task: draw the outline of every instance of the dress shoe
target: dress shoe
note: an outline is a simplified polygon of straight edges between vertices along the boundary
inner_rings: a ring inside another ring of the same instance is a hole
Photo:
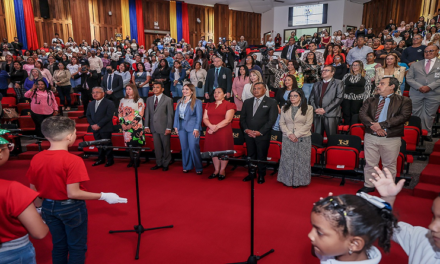
[[[208,177],[208,179],[212,179],[217,177],[220,175],[218,174],[213,173],[213,174]]]
[[[80,116],[79,115],[78,119],[82,119],[87,117],[84,115]]]
[[[133,167],[133,163],[131,160],[127,165],[128,168]]]
[[[260,176],[258,179],[258,184],[262,184],[266,182],[265,181],[264,176]]]
[[[161,166],[155,165],[155,166],[150,168],[150,170],[156,170],[163,167]]]
[[[113,165],[114,165],[114,161],[110,161],[106,163],[105,166],[105,167],[109,167]]]
[[[105,163],[105,161],[101,160],[99,160],[95,162],[92,166],[97,166]]]
[[[251,175],[246,176],[243,180],[245,182],[250,181],[252,179]]]
[[[424,136],[424,140],[429,142],[433,142],[432,136]]]
[[[367,187],[365,186],[363,187],[356,192],[358,193],[362,192],[367,193],[374,192],[375,190],[375,188],[373,187]]]
[[[198,175],[200,175],[204,172],[202,171],[196,171],[197,176]]]
[[[168,166],[164,166],[162,169],[162,171],[168,171]]]
[[[225,179],[225,175],[218,174],[220,175],[218,175],[218,180],[221,181]]]

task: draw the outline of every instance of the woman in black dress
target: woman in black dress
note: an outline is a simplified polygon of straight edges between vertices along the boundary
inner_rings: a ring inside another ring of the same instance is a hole
[[[158,66],[155,70],[152,76],[151,80],[154,82],[161,82],[164,84],[164,88],[165,88],[163,93],[168,96],[171,97],[170,88],[171,83],[170,82],[170,73],[171,69],[168,64],[168,63],[165,59],[161,59]]]

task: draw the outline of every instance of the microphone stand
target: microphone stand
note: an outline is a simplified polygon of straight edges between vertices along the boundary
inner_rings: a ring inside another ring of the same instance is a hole
[[[254,254],[254,218],[255,220],[254,211],[254,200],[255,196],[254,191],[254,178],[256,178],[256,174],[257,164],[262,163],[270,163],[266,161],[254,160],[248,157],[246,160],[249,170],[249,174],[251,178],[250,184],[251,190],[251,221],[250,226],[251,224],[250,237],[250,255],[246,261],[242,262],[230,263],[231,264],[255,264],[261,259],[274,252],[274,248],[265,253],[260,256]],[[234,158],[230,158],[229,156],[224,155],[219,157],[220,160],[224,160],[243,161],[243,159]]]
[[[36,142],[38,145],[38,151],[40,152],[42,151],[42,147],[41,144],[43,141],[47,141],[47,139],[46,138],[42,138],[38,137],[35,135],[31,135],[15,134],[11,133],[11,135],[16,136],[20,137],[19,138],[23,137],[32,139],[36,139],[37,140]],[[20,141],[20,150],[21,148],[21,139]]]
[[[113,230],[109,231],[110,234],[117,233],[133,232],[137,233],[138,237],[137,244],[135,259],[138,260],[139,258],[139,252],[140,246],[141,236],[143,232],[152,230],[168,228],[173,228],[173,225],[149,228],[144,228],[141,222],[140,199],[139,191],[138,168],[138,164],[137,156],[141,154],[135,150],[147,150],[150,148],[128,146],[129,151],[133,153],[134,164],[134,168],[136,187],[137,212],[138,223],[134,227],[134,229],[128,230]],[[119,146],[97,145],[95,146],[104,150],[110,148],[122,148]]]

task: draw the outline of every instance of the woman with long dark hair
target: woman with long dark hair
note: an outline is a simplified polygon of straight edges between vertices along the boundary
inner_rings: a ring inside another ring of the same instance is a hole
[[[295,188],[309,185],[311,180],[311,168],[310,164],[311,154],[311,129],[313,121],[313,107],[307,104],[307,100],[302,90],[298,88],[294,88],[289,93],[286,105],[282,107],[279,123],[280,128],[283,133],[283,137],[282,141],[283,145],[278,175],[278,181],[287,186]]]
[[[209,69],[209,65],[210,67],[208,60],[205,55],[203,51],[201,49],[197,49],[193,60],[193,69],[195,66],[195,62],[197,62],[197,61],[201,63],[202,68],[206,70],[207,72]]]
[[[143,63],[137,63],[136,66],[137,70],[133,73],[132,77],[132,81],[136,86],[137,87],[139,92],[139,96],[144,99],[145,102],[148,96],[149,90],[149,83],[151,78],[149,72],[145,71],[145,67]]]
[[[186,73],[182,66],[180,61],[176,60],[173,64],[173,67],[170,73],[171,89],[171,91],[173,95],[173,97],[182,97],[183,80],[185,79],[186,75]]]
[[[281,45],[282,39],[279,32],[278,34],[277,32],[277,34],[274,40],[275,42],[275,48],[279,48]]]
[[[317,62],[316,56],[314,52],[310,52],[305,56],[307,56],[305,61],[301,60],[298,56],[298,54],[296,54],[296,59],[302,68],[304,79],[304,83],[302,88],[305,95],[308,101],[308,99],[311,93],[314,83],[320,81],[321,79],[321,67]]]
[[[58,106],[54,95],[45,81],[41,80],[38,80],[37,85],[33,86],[30,90],[26,92],[24,96],[31,99],[31,117],[35,124],[35,132],[38,137],[44,137],[41,131],[41,123],[47,118],[53,115],[58,115]]]
[[[254,70],[258,70],[262,76],[263,74],[262,70],[257,64],[256,66],[255,61],[253,57],[253,56],[248,54],[245,58],[244,60],[244,64],[248,69],[250,71]]]
[[[71,95],[70,97],[71,85],[70,81],[71,77],[71,74],[69,70],[65,68],[65,64],[59,61],[58,66],[58,70],[55,71],[53,76],[54,80],[60,99],[60,103],[63,105],[67,105],[65,109],[67,111],[71,110],[70,109],[71,103]]]
[[[283,81],[284,86],[281,88],[277,89],[277,92],[275,98],[280,108],[282,108],[289,100],[288,95],[289,97],[290,92],[295,89],[298,89],[298,86],[297,81],[295,76],[291,75],[287,75],[284,79],[284,83]]]
[[[16,94],[17,100],[17,102],[20,102],[24,97],[23,85],[28,76],[28,75],[27,71],[23,69],[22,65],[17,61],[13,63],[14,68],[10,74],[10,80],[13,85],[14,90]]]
[[[249,71],[247,67],[243,65],[239,67],[238,75],[236,79],[235,77],[232,86],[232,91],[234,95],[234,103],[236,104],[237,110],[237,111],[241,111],[243,104],[243,100],[242,96],[244,88],[246,84],[250,83],[249,75]]]
[[[168,63],[165,59],[161,59],[159,63],[152,76],[152,81],[155,82],[162,82],[164,85],[164,91],[163,93],[168,96],[171,97],[170,86],[171,85],[170,80],[170,75],[171,69],[168,64]]]

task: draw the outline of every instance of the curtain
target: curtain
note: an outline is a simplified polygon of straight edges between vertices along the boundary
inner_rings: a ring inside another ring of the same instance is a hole
[[[17,36],[16,22],[15,15],[14,0],[4,0],[4,11],[6,23],[6,27],[8,42],[12,42],[14,41],[14,37]]]
[[[136,0],[129,0],[129,9],[130,27],[130,36],[131,34],[130,43],[132,39],[136,39],[137,42],[138,38],[137,22],[136,5]]]
[[[170,1],[170,34],[171,38],[173,38],[177,40],[177,32],[176,15],[176,2],[174,1]]]
[[[27,45],[29,50],[37,50],[39,45],[38,44],[38,40],[36,32],[36,27],[34,19],[34,13],[32,8],[32,4],[31,0],[23,0],[23,11],[25,20],[25,24],[27,40]]]
[[[137,28],[138,42],[139,46],[144,45],[145,49],[146,48],[148,47],[145,47],[145,35],[144,28],[143,11],[142,0],[136,0],[136,5],[137,23]]]
[[[182,37],[182,2],[176,2],[176,17],[177,35],[177,42],[181,41]]]
[[[190,43],[189,25],[188,14],[187,3],[182,3],[182,38],[184,38],[185,42]]]
[[[122,26],[122,34],[123,34],[122,38],[125,39],[127,35],[130,35],[130,25],[129,6],[129,0],[121,0],[121,8]]]
[[[23,49],[26,50],[28,49],[27,37],[26,32],[25,19],[24,15],[23,2],[22,0],[14,0],[15,12],[16,28],[17,32],[17,36],[19,40],[19,41],[23,43]]]

